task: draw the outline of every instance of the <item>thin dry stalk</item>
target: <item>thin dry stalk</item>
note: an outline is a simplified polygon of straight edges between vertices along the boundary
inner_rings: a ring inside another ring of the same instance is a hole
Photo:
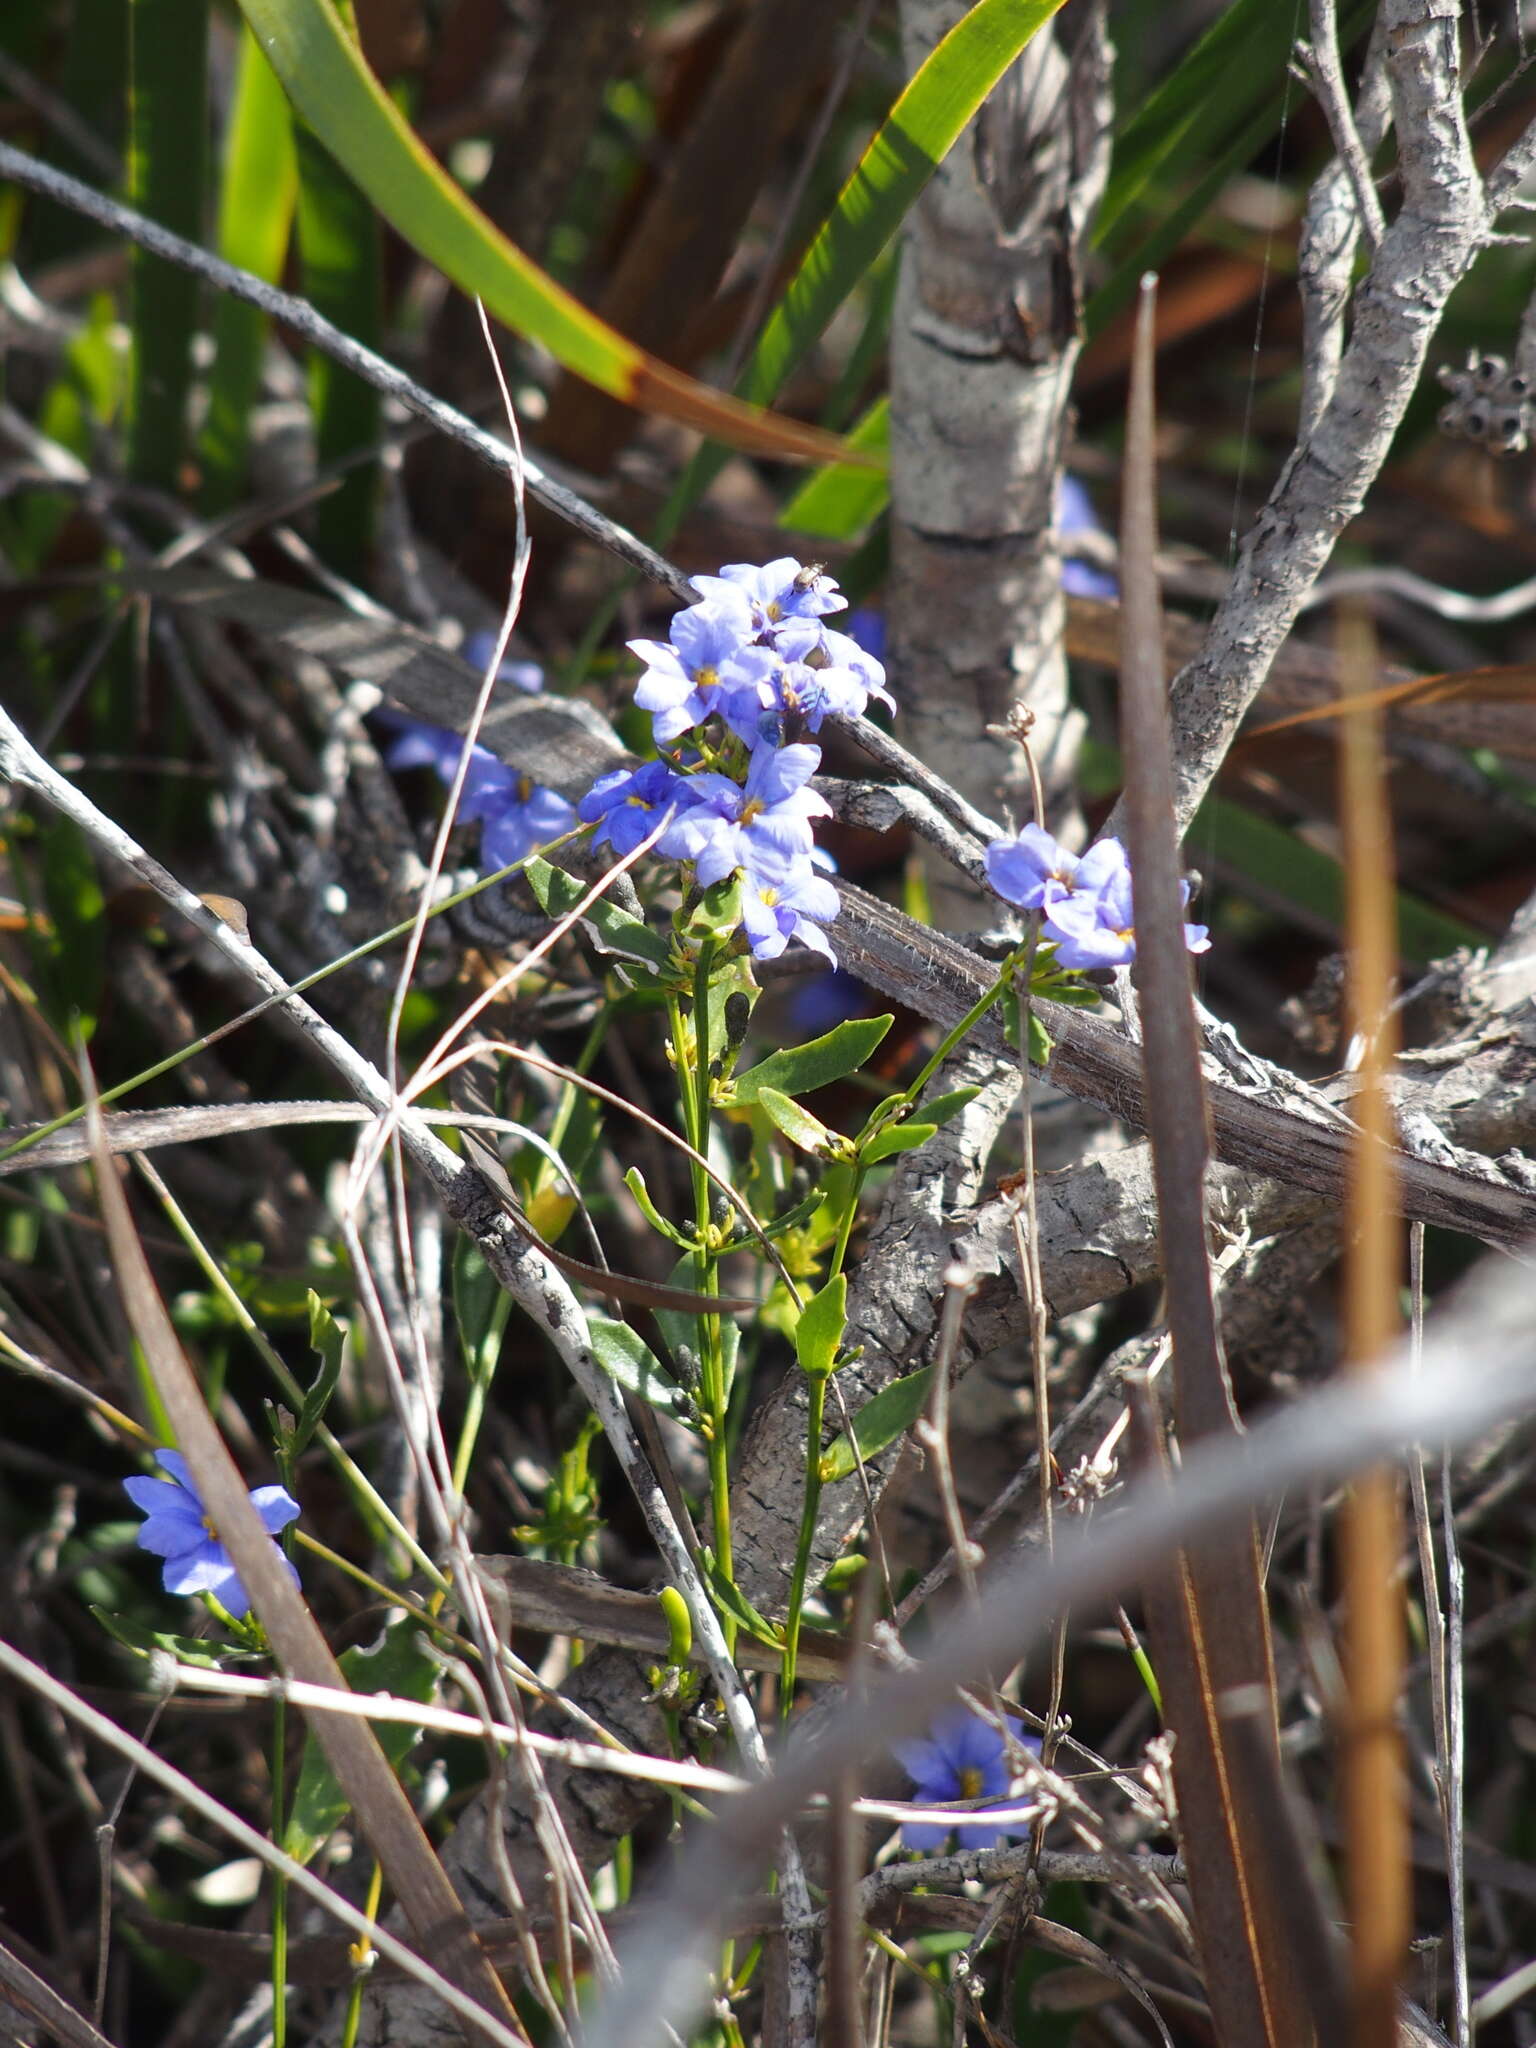
[[[1155,295],[1147,279],[1139,307],[1127,440],[1122,546],[1122,752],[1128,773],[1125,800],[1137,937],[1132,974],[1141,1009],[1142,1043],[1179,1437],[1186,1447],[1203,1437],[1235,1439],[1238,1429],[1216,1317],[1205,1189],[1211,1146],[1183,912],[1156,560],[1153,388]],[[1298,1965],[1292,1920],[1308,1910],[1304,1897],[1284,1913],[1267,1857],[1267,1821],[1281,1802],[1272,1658],[1255,1526],[1251,1521],[1231,1544],[1190,1548],[1173,1572],[1146,1582],[1147,1619],[1168,1724],[1178,1737],[1173,1766],[1205,1985],[1220,2040],[1291,2048],[1311,2038],[1314,1983]],[[1239,1745],[1222,1705],[1238,1691],[1264,1701],[1263,1722],[1248,1721]]]
[[[1347,1904],[1352,1927],[1351,2038],[1356,2048],[1395,2048],[1397,1986],[1411,1933],[1410,1846],[1402,1740],[1397,1723],[1405,1666],[1403,1593],[1398,1568],[1403,1542],[1399,1475],[1387,1467],[1362,1475],[1346,1502],[1340,1530],[1346,1609],[1344,1652],[1348,1691],[1341,1769],[1347,1852]],[[1348,1011],[1360,1058],[1361,1087],[1355,1105],[1361,1133],[1354,1149],[1350,1204],[1351,1242],[1346,1255],[1345,1344],[1351,1370],[1369,1375],[1396,1333],[1402,1246],[1390,1153],[1394,1132],[1388,1082],[1397,1036],[1391,1005],[1396,949],[1391,828],[1377,713],[1360,708],[1341,720],[1340,812],[1344,834],[1349,962]],[[1376,640],[1364,615],[1345,611],[1339,625],[1340,671],[1346,694],[1367,691],[1375,674]]]

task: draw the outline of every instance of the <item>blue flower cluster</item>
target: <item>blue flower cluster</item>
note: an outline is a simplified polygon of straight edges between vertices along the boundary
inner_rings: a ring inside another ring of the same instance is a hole
[[[492,872],[517,862],[544,845],[576,829],[576,812],[565,798],[507,766],[481,745],[472,746],[457,813],[458,821],[481,823],[481,862]],[[395,733],[383,752],[386,765],[396,771],[420,767],[432,768],[446,786],[451,787],[463,749],[463,738],[448,730],[383,709],[375,717]],[[500,674],[528,693],[542,689],[542,672],[533,662],[503,663]],[[493,643],[483,649],[483,660],[489,661]]]
[[[986,850],[985,861],[989,882],[999,895],[1020,907],[1043,912],[1043,936],[1054,944],[1058,966],[1082,970],[1113,968],[1130,963],[1136,951],[1131,877],[1125,847],[1115,839],[1100,840],[1081,858],[1065,849],[1042,828],[1031,823],[1016,838],[995,840]],[[1206,926],[1185,924],[1184,940],[1191,953],[1206,952],[1210,943]],[[1189,900],[1189,883],[1183,885],[1184,902]]]
[[[635,703],[650,714],[657,748],[674,750],[659,761],[601,776],[576,809],[581,821],[595,825],[594,840],[623,856],[662,826],[654,848],[661,856],[692,863],[702,886],[741,876],[741,928],[755,957],[774,958],[794,939],[833,959],[823,926],[837,916],[838,900],[813,841],[813,822],[830,808],[809,786],[822,752],[799,735],[819,731],[827,715],[862,715],[872,697],[892,707],[881,664],[856,641],[822,623],[845,604],[832,578],[787,556],[761,566],[737,564],[692,580],[702,600],[675,616],[667,643],[636,639],[628,644],[645,665],[636,688]]]

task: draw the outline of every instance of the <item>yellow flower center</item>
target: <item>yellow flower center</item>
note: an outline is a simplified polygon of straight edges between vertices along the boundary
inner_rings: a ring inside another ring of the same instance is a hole
[[[720,684],[719,670],[712,666],[706,666],[697,671],[694,678],[695,686],[701,693],[717,689]]]
[[[958,1779],[961,1797],[967,1800],[979,1798],[984,1791],[983,1774],[979,1768],[973,1766],[962,1768],[958,1774]]]
[[[763,811],[765,807],[761,800],[753,798],[747,801],[742,808],[738,823],[747,824]]]
[[[534,786],[530,777],[525,774],[518,777],[516,785],[518,801],[525,804],[530,800]]]
[[[771,908],[775,907],[779,899],[778,891],[772,887],[762,887],[759,891],[761,901],[767,906]]]

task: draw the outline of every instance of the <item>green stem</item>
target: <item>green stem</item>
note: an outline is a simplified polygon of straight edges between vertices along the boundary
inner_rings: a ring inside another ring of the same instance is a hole
[[[707,1155],[710,1113],[708,1059],[708,967],[712,948],[705,944],[695,964],[692,1009],[692,1050],[687,1040],[682,1002],[674,992],[667,999],[685,1135],[696,1156],[690,1163],[695,1215],[695,1287],[702,1294],[715,1294],[717,1257],[711,1245],[710,1182],[701,1162]],[[733,1551],[729,1493],[728,1400],[719,1315],[701,1314],[698,1320],[700,1339],[700,1396],[709,1472],[715,1556],[721,1575],[729,1582],[733,1575]],[[720,1616],[727,1644],[734,1655],[736,1626],[728,1614]]]
[[[810,1377],[807,1388],[806,1461],[804,1496],[785,1629],[780,1710],[785,1721],[791,1712],[796,1674],[798,1638],[821,1491],[821,1440],[825,1406],[826,1376],[819,1373]]]
[[[272,2048],[286,2048],[286,1981],[288,1880],[282,1872],[274,1872],[271,1917]],[[279,1696],[274,1702],[273,1725],[271,1828],[274,1845],[281,1846],[285,1827],[284,1771],[286,1727],[286,1702]]]

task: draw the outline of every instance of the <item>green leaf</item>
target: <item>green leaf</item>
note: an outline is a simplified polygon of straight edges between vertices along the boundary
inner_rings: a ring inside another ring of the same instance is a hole
[[[312,1288],[307,1294],[310,1344],[320,1357],[320,1368],[306,1395],[294,1430],[290,1455],[296,1459],[308,1445],[320,1424],[340,1376],[346,1338],[344,1331],[316,1292]]]
[[[864,152],[769,319],[737,386],[742,396],[762,401],[776,392],[818,338],[859,280],[866,274],[994,86],[1041,27],[1056,11],[1062,0],[979,0],[934,47],[902,92]]]
[[[729,939],[741,925],[741,879],[739,871],[704,889],[682,916],[680,926],[682,937],[696,947],[706,940]]]
[[[1032,1009],[1029,1015],[1029,1058],[1033,1066],[1043,1069],[1048,1063],[1054,1048],[1054,1042],[1038,1014]]]
[[[442,1667],[422,1646],[420,1626],[412,1617],[389,1625],[375,1644],[343,1651],[337,1661],[352,1690],[367,1694],[386,1694],[424,1704],[433,1700]],[[307,1738],[282,1847],[295,1860],[307,1864],[350,1810],[349,1805],[312,1731]],[[421,1730],[409,1723],[376,1721],[370,1725],[381,1748],[396,1773]]]
[[[478,1246],[468,1236],[461,1236],[455,1246],[451,1277],[454,1319],[470,1385],[483,1389],[490,1384],[499,1360],[503,1337],[510,1315],[511,1299],[495,1277]]]
[[[890,1125],[878,1132],[862,1150],[863,1164],[872,1166],[884,1159],[919,1147],[935,1134],[937,1125],[931,1121]]]
[[[685,1420],[693,1419],[695,1405],[633,1329],[625,1323],[591,1315],[587,1319],[593,1356],[620,1387],[661,1411]]]
[[[774,1052],[753,1067],[733,1077],[730,1086],[732,1100],[747,1103],[758,1101],[764,1084],[777,1091],[797,1095],[809,1094],[864,1066],[892,1026],[893,1016],[888,1015],[845,1021],[830,1032],[803,1045]]]
[[[837,463],[820,470],[805,481],[779,514],[777,525],[802,535],[847,542],[866,528],[884,508],[890,494],[886,477],[857,464]],[[890,432],[889,399],[882,396],[867,410],[848,436],[849,446],[883,453],[888,451]]]
[[[830,460],[842,449],[834,437],[727,397],[642,351],[590,312],[503,236],[424,146],[368,66],[328,0],[240,0],[242,11],[296,108],[336,160],[407,243],[467,294],[480,296],[493,317],[545,347],[563,367],[623,401],[662,414],[752,452]]]
[[[775,1126],[797,1147],[817,1157],[833,1158],[846,1143],[803,1106],[773,1086],[758,1085],[756,1100]]]
[[[847,1274],[839,1271],[806,1304],[797,1321],[794,1340],[797,1359],[803,1371],[810,1377],[823,1378],[830,1375],[834,1367],[846,1324]]]
[[[978,1095],[980,1091],[976,1086],[966,1086],[949,1091],[920,1104],[922,1119],[935,1127],[941,1126],[956,1114]]]
[[[247,25],[242,25],[234,91],[225,133],[217,239],[218,253],[227,261],[273,284],[280,280],[289,243],[298,185],[292,114],[281,88]],[[236,501],[244,482],[251,413],[259,392],[268,317],[258,308],[220,292],[212,310],[213,363],[209,373],[205,417],[198,444],[199,508],[206,515],[223,511]]]
[[[863,1406],[853,1418],[851,1434],[842,1433],[825,1449],[819,1469],[824,1484],[831,1484],[854,1475],[861,1461],[874,1457],[908,1430],[920,1418],[927,1402],[934,1369],[930,1366],[892,1382]]]
[[[377,350],[382,338],[382,258],[380,222],[371,202],[339,166],[306,123],[294,127],[300,177],[297,221],[304,294],[316,311],[364,346]],[[322,468],[345,463],[335,485],[314,507],[315,540],[325,558],[352,578],[364,574],[372,546],[379,473],[377,460],[357,462],[358,453],[379,446],[383,406],[378,389],[320,349],[310,348],[308,370],[310,405],[315,427],[315,456]]]
[[[609,948],[628,957],[638,959],[660,971],[666,969],[670,955],[668,941],[640,920],[600,897],[582,913],[583,921],[591,924]],[[589,885],[536,855],[529,859],[523,871],[541,908],[554,920],[567,916],[589,891]]]
[[[700,1553],[707,1580],[718,1607],[736,1621],[739,1626],[758,1640],[772,1644],[783,1643],[783,1631],[760,1614],[741,1591],[723,1575],[713,1552],[708,1546],[701,1545]]]
[[[168,1653],[178,1661],[203,1668],[221,1668],[227,1664],[254,1660],[260,1653],[212,1643],[207,1638],[188,1638],[177,1634],[148,1629],[124,1615],[110,1612],[98,1605],[91,1603],[89,1611],[106,1632],[125,1647],[139,1655],[148,1656],[158,1652]]]
[[[201,241],[207,149],[208,0],[130,0],[129,131],[127,198],[136,209],[192,242]],[[187,440],[200,283],[186,268],[136,246],[130,250],[131,359],[126,466],[134,480],[177,491]]]

